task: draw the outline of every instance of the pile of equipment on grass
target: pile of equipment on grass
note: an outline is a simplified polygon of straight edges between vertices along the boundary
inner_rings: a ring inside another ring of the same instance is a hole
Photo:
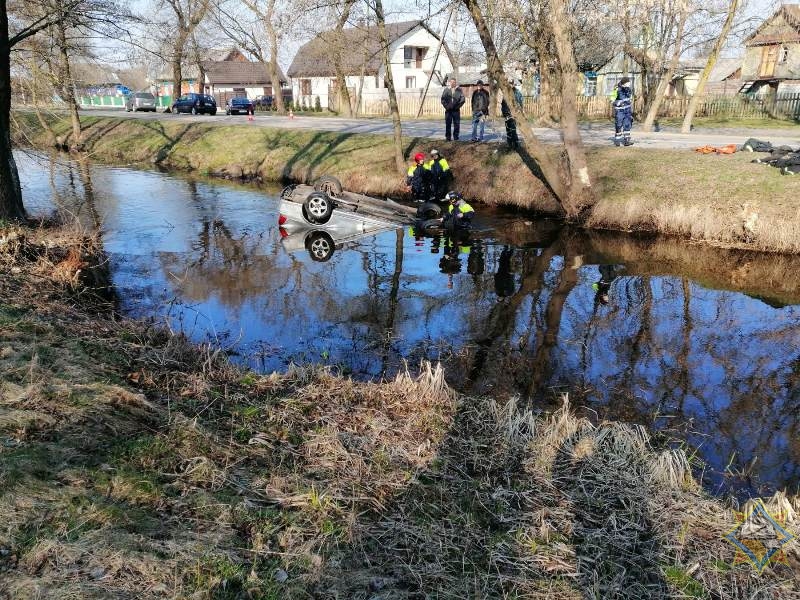
[[[783,175],[793,175],[800,174],[800,148],[796,150],[790,147],[785,145],[774,147],[771,143],[751,138],[746,141],[742,148],[743,151],[747,151],[768,154],[767,156],[756,158],[751,162],[765,164],[778,168]]]

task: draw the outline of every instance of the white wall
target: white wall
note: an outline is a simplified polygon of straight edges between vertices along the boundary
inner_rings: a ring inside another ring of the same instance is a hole
[[[439,40],[422,27],[418,27],[393,43],[390,47],[390,59],[395,86],[398,94],[414,92],[418,98],[427,83],[428,73],[433,67],[434,58]],[[313,107],[315,98],[319,96],[322,108],[328,108],[328,95],[331,82],[335,78],[332,73],[330,77],[294,78],[292,82],[293,99],[299,103],[303,98],[301,91],[301,79],[311,79],[311,94],[305,96],[307,104]],[[384,87],[385,68],[381,67],[377,76],[373,75],[365,76],[362,84],[360,75],[346,75],[346,85],[357,94],[361,90],[364,95],[380,94]],[[421,68],[417,69],[415,64],[409,69],[405,69],[404,46],[424,47],[428,49],[421,63]],[[453,67],[443,47],[434,68],[445,77],[452,73]],[[431,83],[431,93],[438,89],[440,95],[442,87],[435,76]],[[406,87],[406,78],[409,76],[415,77],[415,87],[410,90]]]

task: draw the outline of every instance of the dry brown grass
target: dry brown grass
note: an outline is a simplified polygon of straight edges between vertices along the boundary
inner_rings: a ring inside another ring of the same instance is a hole
[[[358,383],[325,369],[294,367],[284,374],[259,375],[234,368],[218,353],[148,325],[92,316],[51,278],[32,279],[37,262],[15,261],[20,271],[0,280],[0,556],[0,596],[52,598],[539,598],[543,599],[696,597],[743,598],[796,598],[800,560],[792,546],[789,565],[774,565],[756,579],[750,565],[732,565],[733,550],[720,536],[734,525],[731,510],[696,487],[683,452],[655,450],[642,427],[577,419],[566,404],[552,415],[538,416],[516,402],[460,397],[446,386],[441,368],[424,364],[416,374],[403,373],[384,383]],[[796,499],[775,498],[775,507],[798,509]]]

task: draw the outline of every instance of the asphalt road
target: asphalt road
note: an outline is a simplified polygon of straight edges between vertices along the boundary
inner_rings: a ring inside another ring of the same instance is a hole
[[[258,127],[273,127],[318,130],[336,132],[377,134],[392,135],[392,120],[379,118],[347,119],[335,117],[297,116],[293,118],[266,113],[257,113],[254,121],[248,122],[246,115],[226,116],[222,110],[216,116],[162,113],[128,113],[121,110],[90,110],[81,111],[85,114],[147,120],[164,120]],[[691,148],[701,145],[721,146],[732,143],[741,144],[750,136],[770,141],[775,145],[800,146],[800,126],[792,128],[765,130],[698,130],[689,134],[667,131],[644,133],[633,129],[633,139],[638,146],[652,148]],[[444,124],[443,120],[415,120],[403,121],[403,135],[444,140]],[[592,123],[581,125],[584,144],[597,146],[610,145],[613,139],[613,128],[611,124]],[[502,119],[486,122],[485,141],[504,141],[505,129]],[[551,128],[535,128],[535,134],[545,142],[556,143],[560,141],[560,130]],[[468,143],[471,133],[471,120],[462,116],[462,131],[461,140]]]

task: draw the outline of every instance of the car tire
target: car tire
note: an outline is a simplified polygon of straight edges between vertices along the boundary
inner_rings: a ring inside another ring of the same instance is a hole
[[[331,197],[337,198],[342,196],[343,190],[341,182],[334,176],[325,175],[321,177],[315,182],[314,189],[319,192],[323,192]]]
[[[441,207],[437,204],[432,202],[426,202],[419,207],[417,211],[417,216],[422,219],[426,220],[436,219],[442,216],[442,211]]]
[[[333,239],[331,235],[324,231],[313,231],[307,237],[305,241],[305,246],[309,253],[311,259],[317,262],[326,262],[332,257],[335,247]]]
[[[191,114],[196,116],[198,113],[197,107],[196,106],[192,106],[191,109]]]
[[[303,214],[308,221],[314,224],[323,224],[329,221],[334,208],[333,200],[329,196],[323,192],[313,192],[307,196],[303,203]]]
[[[419,229],[423,234],[440,233],[443,231],[444,227],[442,222],[438,219],[428,219],[421,222],[419,226]]]
[[[209,112],[210,116],[215,116],[217,114],[217,110],[216,108]]]

